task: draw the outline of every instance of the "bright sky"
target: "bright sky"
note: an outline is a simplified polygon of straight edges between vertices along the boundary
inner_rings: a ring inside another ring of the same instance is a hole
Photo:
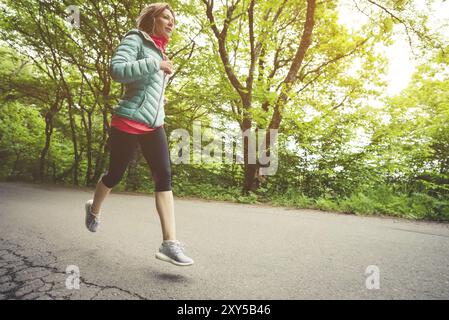
[[[407,86],[415,69],[417,62],[412,53],[403,27],[397,25],[394,29],[395,34],[394,38],[395,42],[392,46],[380,48],[385,51],[389,60],[389,70],[387,76],[389,85],[387,92],[388,95],[394,95],[398,93]],[[367,4],[367,0],[340,0],[339,23],[343,24],[355,30],[359,29],[362,25],[368,22],[368,18],[355,7],[355,2],[359,7],[364,8]],[[433,30],[439,30],[449,41],[449,1],[435,0],[430,11],[429,27]],[[415,0],[417,8],[422,12],[428,12],[424,0]]]

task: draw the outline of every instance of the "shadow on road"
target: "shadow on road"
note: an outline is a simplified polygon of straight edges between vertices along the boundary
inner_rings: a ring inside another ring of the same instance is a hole
[[[156,272],[152,275],[161,280],[168,281],[176,283],[186,283],[190,282],[190,279],[188,277],[178,274],[162,273]]]

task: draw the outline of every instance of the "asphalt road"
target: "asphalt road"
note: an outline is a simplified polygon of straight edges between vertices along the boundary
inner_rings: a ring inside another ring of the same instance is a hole
[[[84,228],[84,202],[91,198],[93,190],[17,183],[0,183],[0,299],[445,299],[449,299],[449,224],[407,221],[402,219],[371,217],[363,217],[310,210],[294,210],[277,207],[175,198],[175,204],[178,239],[186,244],[187,253],[196,261],[191,267],[178,267],[155,259],[154,255],[161,241],[160,225],[152,194],[142,195],[111,193],[104,204],[101,230],[93,235]],[[79,270],[79,289],[76,289],[76,274],[66,275],[68,265]]]

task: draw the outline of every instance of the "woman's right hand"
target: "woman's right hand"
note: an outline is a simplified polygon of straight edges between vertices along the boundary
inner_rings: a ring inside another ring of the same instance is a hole
[[[173,72],[173,65],[171,61],[169,60],[164,60],[160,62],[160,69],[167,73],[168,74],[172,74]]]

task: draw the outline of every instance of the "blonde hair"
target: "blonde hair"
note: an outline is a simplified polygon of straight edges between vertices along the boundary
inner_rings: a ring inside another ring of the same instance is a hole
[[[137,28],[144,31],[150,35],[154,34],[155,23],[155,19],[166,9],[170,10],[173,16],[174,22],[175,24],[175,15],[172,9],[169,4],[160,2],[162,3],[153,3],[147,6],[142,10],[140,14],[136,20]]]

